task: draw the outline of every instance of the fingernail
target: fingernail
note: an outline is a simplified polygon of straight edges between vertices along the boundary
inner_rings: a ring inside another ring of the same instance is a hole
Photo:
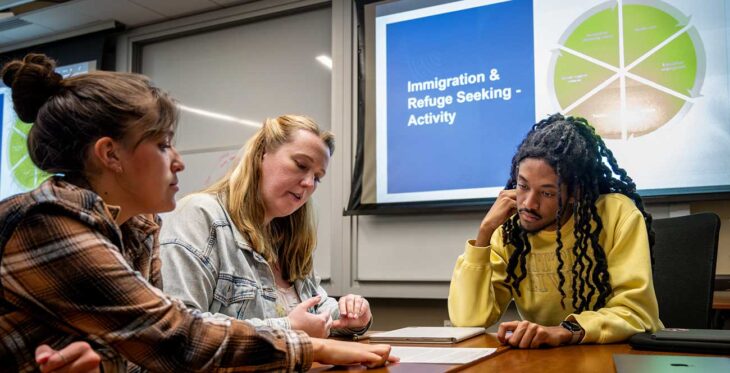
[[[51,355],[47,353],[43,353],[36,357],[36,362],[40,365],[41,365],[45,364],[48,360],[50,356]]]

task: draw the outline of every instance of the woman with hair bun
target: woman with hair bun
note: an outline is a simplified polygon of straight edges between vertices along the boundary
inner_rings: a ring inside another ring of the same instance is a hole
[[[39,168],[54,175],[34,190],[0,201],[0,367],[7,371],[31,371],[37,369],[33,350],[41,344],[56,350],[79,341],[86,342],[100,354],[105,372],[123,371],[135,366],[152,371],[273,370],[308,370],[313,360],[328,364],[362,363],[373,367],[395,359],[389,356],[390,346],[357,344],[311,338],[301,332],[255,327],[242,321],[208,317],[161,292],[158,234],[160,219],[154,214],[174,209],[178,175],[185,167],[172,142],[178,114],[173,100],[141,75],[98,71],[64,79],[54,71],[55,62],[43,55],[32,54],[6,64],[1,73],[4,83],[11,87],[15,108],[22,121],[33,122],[27,141],[30,158]],[[39,361],[60,354],[47,350],[39,352]]]

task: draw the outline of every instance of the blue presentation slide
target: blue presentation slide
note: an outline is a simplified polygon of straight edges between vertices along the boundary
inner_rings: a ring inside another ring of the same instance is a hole
[[[730,192],[730,146],[729,66],[730,14],[726,0],[549,0],[539,1],[517,0],[401,1],[385,2],[375,7],[375,50],[376,202],[385,203],[460,200],[496,197],[508,179],[511,159],[519,142],[534,123],[553,113],[586,118],[635,182],[642,196]]]
[[[378,18],[376,22],[376,35],[385,45],[376,57],[376,66],[386,68],[377,72],[379,80],[376,84],[378,96],[378,202],[401,202],[427,199],[484,198],[486,188],[503,187],[508,178],[511,158],[519,142],[535,121],[534,75],[524,73],[534,71],[533,1],[517,0],[508,2],[478,1],[446,4]]]

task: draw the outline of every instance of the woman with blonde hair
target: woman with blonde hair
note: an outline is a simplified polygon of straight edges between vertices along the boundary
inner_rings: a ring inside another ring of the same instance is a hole
[[[310,336],[325,337],[331,334],[350,335],[365,332],[371,323],[371,314],[368,302],[362,297],[350,294],[337,300],[328,297],[313,269],[313,254],[316,244],[316,228],[313,222],[311,195],[324,175],[334,148],[334,136],[328,131],[323,131],[309,118],[292,114],[265,120],[262,128],[244,145],[242,159],[221,179],[203,191],[183,198],[176,210],[166,217],[161,236],[164,291],[183,300],[187,305],[211,313],[244,319],[254,324],[306,331]]]
[[[94,370],[100,358],[105,372],[125,371],[134,366],[157,372],[283,370],[307,370],[315,360],[326,364],[364,363],[370,365],[382,364],[389,359],[389,347],[310,338],[303,332],[257,328],[238,320],[222,320],[187,309],[181,302],[161,292],[158,236],[160,219],[154,214],[174,209],[178,175],[185,167],[172,142],[178,114],[174,101],[142,75],[99,71],[65,78],[55,72],[55,62],[44,55],[31,54],[5,65],[1,73],[4,83],[12,88],[13,103],[20,120],[33,124],[27,139],[29,158],[41,169],[54,175],[34,190],[5,199],[0,204],[0,370],[16,372]],[[97,357],[89,347],[99,352]]]

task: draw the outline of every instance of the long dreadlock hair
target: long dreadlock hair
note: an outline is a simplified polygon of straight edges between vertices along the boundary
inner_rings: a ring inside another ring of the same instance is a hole
[[[651,215],[645,211],[641,197],[637,193],[635,183],[618,164],[614,156],[586,119],[555,114],[534,125],[520,145],[512,161],[510,178],[505,188],[513,190],[516,186],[518,166],[526,158],[541,159],[550,165],[558,176],[558,190],[562,190],[562,185],[567,185],[568,197],[573,196],[575,200],[573,208],[575,244],[571,251],[575,259],[571,270],[573,276],[571,286],[573,296],[572,305],[576,312],[599,309],[605,306],[608,296],[612,293],[607,266],[606,254],[598,239],[603,226],[595,204],[601,194],[620,193],[632,199],[644,218],[649,239],[650,254],[652,266],[654,237]],[[502,226],[505,247],[511,245],[515,248],[509,259],[507,269],[507,281],[519,297],[520,293],[519,284],[526,276],[526,256],[532,251],[527,234],[519,224],[519,217],[516,213]],[[564,262],[561,254],[563,247],[560,230],[558,226],[556,254],[558,261],[559,290],[561,295],[561,306],[565,308],[565,277],[562,272]],[[566,213],[562,194],[558,193],[558,208],[556,219],[559,225]],[[591,231],[593,221],[595,226]]]

